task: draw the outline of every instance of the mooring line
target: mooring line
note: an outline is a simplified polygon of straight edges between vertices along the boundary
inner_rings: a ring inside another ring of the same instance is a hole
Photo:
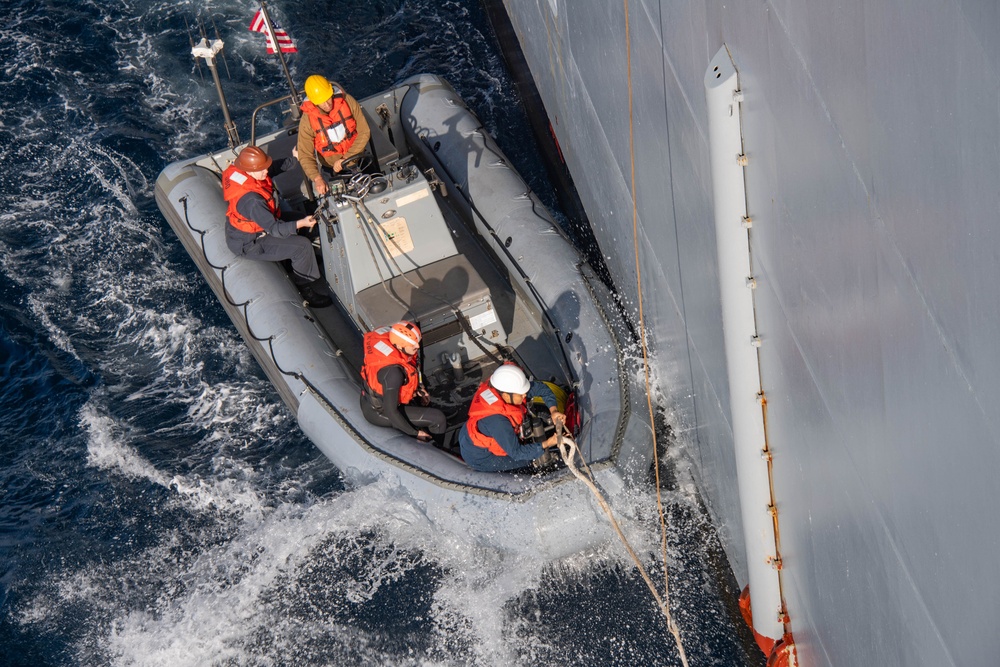
[[[668,628],[674,638],[683,666],[688,667],[686,655],[680,636],[679,629],[674,621],[669,608],[669,597],[661,597],[639,557],[625,536],[608,502],[594,481],[593,474],[587,465],[574,440],[562,436],[562,427],[557,427],[559,435],[557,439],[557,443],[560,454],[569,471],[587,486],[595,497],[608,518],[619,539],[629,554],[654,598],[660,610],[666,618]],[[577,455],[586,471],[586,475],[578,469],[575,461]]]

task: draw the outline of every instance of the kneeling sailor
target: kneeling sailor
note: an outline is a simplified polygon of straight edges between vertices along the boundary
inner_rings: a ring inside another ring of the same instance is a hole
[[[417,354],[421,339],[420,328],[409,322],[399,322],[389,327],[383,327],[364,334],[364,360],[361,373],[364,384],[361,397],[361,409],[366,419],[372,424],[394,428],[423,442],[430,442],[434,436],[444,434],[446,427],[446,417],[441,410],[427,406],[430,399],[419,378]],[[409,405],[415,397],[422,405]]]

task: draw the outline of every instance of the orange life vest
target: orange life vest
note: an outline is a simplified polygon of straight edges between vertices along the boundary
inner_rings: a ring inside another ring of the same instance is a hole
[[[306,100],[300,107],[303,113],[308,117],[314,133],[314,145],[317,152],[324,157],[345,154],[353,144],[357,134],[357,123],[345,98],[342,93],[335,93],[333,97],[333,107],[329,113],[325,113],[310,101]]]
[[[274,192],[273,180],[269,176],[261,181],[251,177],[245,172],[237,168],[235,164],[228,167],[223,174],[222,181],[224,198],[228,205],[227,214],[230,225],[243,232],[256,233],[265,231],[258,224],[251,220],[242,216],[237,210],[237,203],[245,194],[254,193],[259,194],[264,200],[269,211],[277,218],[279,213],[279,208]]]
[[[409,404],[419,384],[417,369],[417,355],[406,355],[393,345],[389,339],[390,327],[382,327],[364,335],[363,345],[364,349],[364,361],[361,371],[361,375],[368,388],[380,399],[384,392],[382,385],[378,379],[378,372],[387,366],[398,365],[403,368],[406,376],[406,383],[400,388],[399,397],[400,404]]]
[[[497,390],[493,389],[486,381],[479,386],[470,406],[466,426],[471,441],[475,446],[486,449],[496,456],[507,456],[507,454],[495,439],[481,433],[478,429],[477,424],[483,418],[494,415],[502,415],[509,420],[516,434],[520,434],[520,428],[528,407],[524,404],[518,405],[509,404],[504,401]]]

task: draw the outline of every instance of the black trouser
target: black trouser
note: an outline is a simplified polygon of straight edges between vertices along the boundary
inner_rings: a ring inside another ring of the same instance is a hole
[[[237,230],[228,224],[226,244],[234,254],[253,260],[276,261],[291,260],[293,281],[300,286],[320,279],[320,274],[314,248],[310,240],[306,237],[297,235],[285,238],[281,238],[266,234],[257,235]]]
[[[424,430],[433,435],[440,435],[445,432],[447,424],[446,417],[442,411],[436,408],[406,405],[401,407],[407,419],[413,427]],[[374,406],[363,393],[359,402],[364,416],[371,424],[392,428],[394,426],[390,419],[383,414],[383,410]]]

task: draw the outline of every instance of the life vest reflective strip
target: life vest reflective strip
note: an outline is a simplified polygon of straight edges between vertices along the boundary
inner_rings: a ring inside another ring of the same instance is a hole
[[[265,201],[266,206],[273,216],[277,219],[279,208],[274,192],[273,182],[270,176],[261,181],[251,177],[234,165],[230,165],[224,172],[222,177],[223,191],[223,196],[227,204],[227,215],[230,225],[243,232],[254,233],[264,232],[263,228],[253,221],[241,215],[237,209],[238,202],[245,194],[254,193],[260,195]]]
[[[335,155],[341,155],[347,152],[353,144],[357,133],[357,123],[346,100],[342,94],[336,93],[333,97],[333,107],[329,113],[324,113],[310,101],[306,100],[300,108],[308,117],[314,133],[314,145],[317,152],[324,157]]]
[[[383,368],[397,364],[403,368],[406,376],[406,383],[400,388],[399,397],[400,404],[409,404],[419,384],[416,355],[408,356],[392,345],[389,339],[390,328],[385,327],[366,333],[363,340],[364,360],[361,372],[362,379],[370,390],[380,399],[385,391],[378,378],[378,374]]]
[[[490,386],[488,381],[479,386],[470,406],[466,425],[470,439],[475,446],[486,449],[491,453],[497,456],[507,456],[507,454],[495,439],[481,433],[478,428],[478,422],[483,418],[494,415],[502,415],[509,420],[516,434],[520,433],[520,428],[526,412],[526,404],[516,405],[506,403],[495,389]]]

